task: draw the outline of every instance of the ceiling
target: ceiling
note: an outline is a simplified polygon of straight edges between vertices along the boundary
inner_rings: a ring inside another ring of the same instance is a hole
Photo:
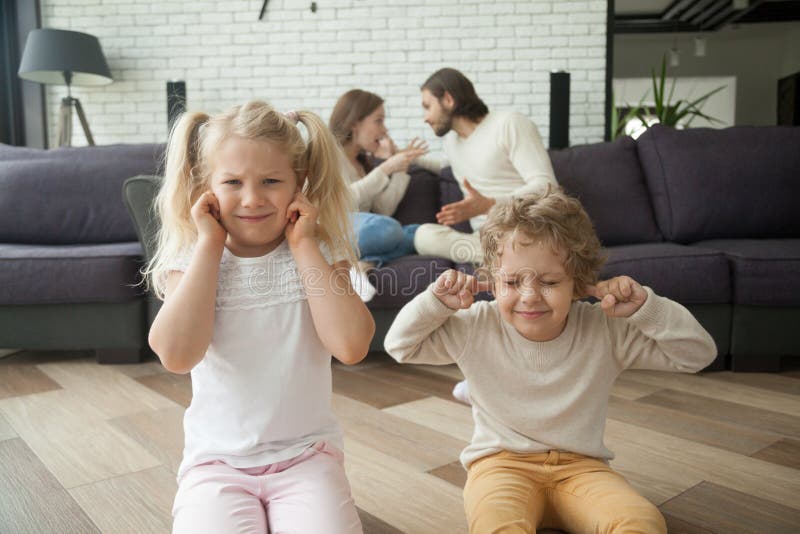
[[[731,24],[800,21],[800,0],[614,0],[614,33],[699,32],[712,32]]]

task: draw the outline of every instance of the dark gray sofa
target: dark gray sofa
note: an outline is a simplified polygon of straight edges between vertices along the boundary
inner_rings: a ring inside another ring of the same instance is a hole
[[[688,307],[715,338],[720,355],[711,367],[739,370],[777,370],[782,355],[800,356],[800,339],[794,333],[800,322],[800,210],[795,206],[800,195],[800,128],[764,127],[677,130],[655,126],[636,141],[626,137],[613,141],[549,152],[557,178],[568,192],[581,200],[594,223],[609,259],[600,274],[604,278],[626,274]],[[380,294],[369,304],[379,324],[373,345],[377,350],[397,309],[445,269],[453,267],[469,271],[471,266],[454,264],[446,260],[417,256],[396,259],[372,276]],[[461,199],[461,192],[446,169],[440,181],[440,204]],[[431,211],[400,211],[397,216],[403,223],[433,221]],[[404,202],[408,206],[420,206],[424,189],[410,190]],[[468,232],[468,224],[459,227]]]
[[[95,350],[100,362],[138,361],[142,350],[146,349],[147,320],[145,299],[136,284],[143,253],[133,224],[122,200],[122,184],[127,177],[143,173],[156,174],[163,152],[163,145],[142,144],[41,150],[0,145],[0,347],[11,348],[69,350],[84,349]]]
[[[793,205],[800,196],[800,128],[746,127],[678,131],[655,126],[637,141],[628,138],[549,152],[558,180],[569,192],[582,200],[609,255],[601,277],[628,274],[662,294],[686,305],[714,337],[720,355],[711,367],[739,370],[777,370],[781,355],[800,356],[800,340],[793,335],[800,322],[800,212]],[[79,148],[57,166],[38,153],[39,164],[8,168],[9,152],[30,150],[0,148],[0,244],[0,299],[0,347],[103,349],[98,353],[135,358],[146,344],[146,330],[159,305],[133,288],[142,251],[135,242],[137,231],[148,252],[155,225],[150,208],[160,179],[148,175],[125,180],[124,193],[136,226],[131,224],[121,200],[124,176],[154,173],[163,145],[143,145],[130,147]],[[370,274],[379,294],[368,304],[379,326],[370,348],[381,351],[385,333],[398,310],[447,268],[472,269],[440,258],[413,255],[397,259]],[[412,169],[410,187],[395,216],[403,223],[433,222],[440,205],[460,199],[461,192],[447,169],[440,178],[420,169]],[[17,204],[24,209],[24,218],[9,217]],[[36,191],[43,190],[54,202],[37,200]],[[52,205],[55,211],[38,218],[38,211]]]

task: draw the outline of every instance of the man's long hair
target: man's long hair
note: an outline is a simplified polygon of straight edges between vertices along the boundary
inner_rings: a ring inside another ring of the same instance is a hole
[[[449,93],[455,101],[452,115],[466,118],[474,122],[480,121],[489,111],[487,106],[478,96],[471,81],[458,70],[451,68],[443,68],[432,74],[423,84],[420,88],[430,91],[432,95],[441,100],[445,92]]]

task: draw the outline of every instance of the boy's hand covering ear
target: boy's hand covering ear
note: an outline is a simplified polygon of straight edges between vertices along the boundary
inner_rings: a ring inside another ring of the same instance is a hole
[[[433,287],[433,293],[440,301],[448,307],[455,310],[468,308],[474,303],[474,294],[483,291],[487,291],[491,289],[490,282],[480,280],[474,276],[458,271],[450,269],[439,276],[436,281]]]
[[[647,293],[639,283],[627,276],[621,276],[600,282],[596,285],[587,287],[587,295],[598,299],[605,314],[610,317],[630,317],[647,301]]]

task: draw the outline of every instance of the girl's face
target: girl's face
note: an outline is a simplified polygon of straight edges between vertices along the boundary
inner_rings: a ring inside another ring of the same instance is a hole
[[[380,140],[387,135],[387,130],[384,124],[385,116],[384,106],[381,105],[360,121],[355,124],[353,128],[353,142],[362,150],[372,153],[378,150]]]
[[[565,252],[556,253],[550,243],[537,240],[533,242],[527,237],[512,247],[512,237],[504,238],[498,267],[494,275],[494,293],[501,316],[506,322],[510,324],[525,338],[532,341],[549,341],[559,336],[566,326],[568,316],[574,296],[574,279],[565,272],[563,265]]]
[[[277,144],[264,140],[250,140],[237,137],[232,137],[223,142],[213,159],[210,189],[219,201],[221,223],[228,233],[226,246],[235,255],[241,257],[256,257],[264,255],[279,245],[284,238],[284,230],[287,224],[287,209],[298,189],[297,179],[287,154]]]

